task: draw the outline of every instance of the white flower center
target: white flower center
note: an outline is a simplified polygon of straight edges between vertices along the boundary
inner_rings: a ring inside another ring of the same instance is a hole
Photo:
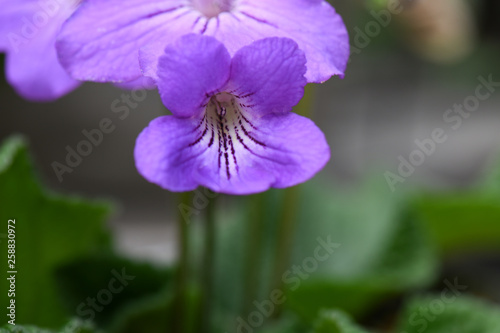
[[[234,0],[192,0],[192,6],[201,13],[208,18],[212,18],[217,16],[221,13],[230,11],[232,9]]]
[[[228,181],[233,176],[239,172],[239,159],[245,154],[256,154],[267,146],[256,137],[258,129],[253,122],[253,117],[245,110],[252,106],[244,105],[245,96],[239,96],[224,92],[212,96],[206,105],[205,113],[197,127],[198,137],[190,146],[201,145],[205,146],[209,149],[213,149],[217,151],[218,168],[222,176],[227,177]]]

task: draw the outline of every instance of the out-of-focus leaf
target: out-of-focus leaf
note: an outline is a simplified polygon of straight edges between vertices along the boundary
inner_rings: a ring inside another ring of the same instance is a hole
[[[56,331],[44,329],[33,326],[22,326],[18,325],[14,326],[10,325],[6,325],[1,328],[0,329],[0,333],[56,333]]]
[[[303,323],[294,315],[290,313],[285,313],[278,319],[266,322],[266,324],[260,329],[255,329],[255,333],[303,333],[308,331],[308,327],[305,327]],[[227,333],[233,333],[235,331]]]
[[[50,330],[30,325],[27,326],[17,325],[14,326],[9,324],[6,325],[2,328],[0,328],[0,333],[104,333],[96,330],[92,323],[75,318],[66,324],[65,326],[58,330]]]
[[[277,235],[277,224],[283,199],[282,191],[272,190],[265,193],[247,197],[232,198],[232,209],[224,209],[224,214],[218,215],[219,221],[218,225],[217,240],[216,274],[214,292],[215,303],[214,310],[214,326],[222,331],[233,332],[238,324],[238,317],[246,318],[255,308],[254,301],[268,300],[272,282],[272,274]],[[245,303],[249,303],[249,307],[245,307]]]
[[[115,321],[125,321],[124,309],[137,308],[136,304],[144,304],[146,300],[157,298],[159,292],[167,286],[172,288],[172,274],[171,270],[155,268],[149,264],[136,263],[126,259],[104,254],[100,254],[76,260],[57,269],[57,280],[59,288],[69,310],[84,319],[95,321],[100,327],[107,328]],[[167,313],[163,312],[159,319],[163,320]],[[93,299],[96,305],[90,304]]]
[[[367,183],[364,189],[350,194],[331,194],[332,190],[322,190],[317,186],[312,188],[307,185],[303,196],[301,216],[295,241],[296,251],[285,284],[289,289],[287,305],[309,321],[315,319],[322,308],[337,308],[357,316],[361,316],[378,303],[389,297],[414,289],[423,288],[433,282],[436,276],[437,264],[433,248],[415,215],[410,208],[405,194],[393,197],[384,186],[379,187],[374,183]],[[317,261],[317,269],[313,271],[314,265],[308,264],[315,255],[316,249],[329,239],[339,245],[324,262]],[[311,270],[304,276],[294,272],[294,266],[301,267],[302,271]]]
[[[464,251],[472,251],[500,249],[500,196],[473,191],[465,193],[457,193],[426,195],[416,202],[416,207],[422,220],[429,231],[434,242],[443,254],[457,253]]]
[[[372,308],[385,297],[393,295],[397,292],[390,290],[384,282],[380,284],[369,279],[362,280],[362,279],[350,281],[331,278],[305,283],[293,292],[289,292],[288,299],[286,306],[298,313],[308,322],[312,322],[321,309],[327,308],[331,306],[340,308],[344,311],[360,316]]]
[[[442,254],[457,254],[461,252],[500,250],[500,158],[491,163],[485,173],[485,178],[472,188],[458,192],[453,192],[421,195],[415,203],[415,208],[419,213],[434,242]]]
[[[170,285],[166,289],[154,295],[150,295],[134,302],[130,302],[115,318],[108,332],[119,333],[133,333],[140,332],[157,333],[168,332],[172,330],[174,309],[173,299],[173,292]]]
[[[325,310],[321,312],[319,317],[316,321],[312,333],[367,333],[367,331],[363,329],[353,322],[351,318],[344,313],[340,311],[334,310]]]
[[[80,256],[99,251],[108,246],[108,234],[103,227],[103,222],[110,211],[108,206],[101,203],[89,202],[76,198],[70,198],[49,194],[42,189],[35,177],[31,161],[28,155],[26,144],[22,138],[15,137],[6,141],[0,149],[0,219],[2,227],[0,234],[7,234],[7,220],[15,220],[15,228],[16,260],[14,268],[7,268],[7,258],[0,261],[0,270],[4,272],[11,270],[17,271],[16,280],[16,324],[29,324],[52,328],[59,327],[75,313],[68,313],[57,294],[53,271],[55,267]],[[0,252],[7,255],[7,238],[2,238],[0,246]],[[6,278],[0,281],[0,290],[4,291],[9,290]],[[0,299],[1,304],[8,304],[7,293],[2,292]],[[1,322],[5,324],[7,317],[2,316]]]
[[[485,171],[485,176],[480,183],[478,187],[478,191],[485,193],[489,193],[500,197],[500,155],[496,159],[492,160],[488,167]]]
[[[60,333],[105,333],[101,331],[100,331],[95,328],[94,324],[88,321],[83,320],[79,318],[74,318],[60,330]]]
[[[445,298],[440,294],[432,296],[419,297],[410,302],[401,318],[398,332],[415,333],[420,333],[425,331],[427,333],[495,333],[500,332],[500,308],[491,304],[468,297],[464,296],[460,296],[452,298],[453,293],[451,293]]]
[[[170,332],[174,331],[175,322],[178,320],[176,310],[174,284],[168,283],[164,288],[153,295],[149,295],[134,302],[130,302],[118,312],[113,321],[106,332],[115,333],[134,333],[138,332],[159,333]],[[196,286],[189,286],[185,300],[186,305],[185,312],[182,319],[183,333],[195,333],[199,331],[198,322],[198,312],[200,304],[200,293]]]
[[[387,190],[386,183],[381,186],[368,182],[361,190],[355,189],[348,193],[344,189],[324,188],[325,184],[309,183],[301,186],[299,191],[300,197],[296,206],[286,208],[296,210],[293,215],[297,217],[292,256],[282,274],[283,290],[286,300],[282,307],[298,314],[310,324],[315,320],[322,309],[338,308],[357,316],[361,316],[386,298],[428,286],[436,277],[437,263],[435,252],[403,193],[394,196]],[[251,313],[258,310],[256,305],[271,299],[272,283],[276,244],[279,236],[278,223],[283,205],[283,191],[275,190],[265,193],[261,199],[263,205],[262,212],[258,213],[253,205],[239,205],[234,213],[225,209],[220,226],[218,237],[219,244],[217,262],[216,294],[217,300],[216,322],[222,331],[232,332],[237,327],[239,318],[246,320]],[[337,243],[328,254],[325,249],[319,250],[321,256],[328,255],[324,261],[315,260],[316,250],[323,243]],[[254,271],[248,269],[249,257],[248,248],[256,253],[256,261],[252,266]],[[243,283],[253,274],[253,292],[245,297],[249,287]],[[260,224],[260,233],[253,234],[250,226]],[[251,305],[242,309],[245,298]],[[275,316],[275,311],[269,317]]]
[[[306,332],[313,333],[367,333],[351,320],[349,316],[342,312],[337,310],[323,310],[312,324],[307,325],[302,322],[294,315],[288,312],[283,315],[280,319],[276,319],[265,322],[262,327],[254,327],[248,322],[234,330],[226,332],[229,333],[246,332],[265,333],[302,333]]]

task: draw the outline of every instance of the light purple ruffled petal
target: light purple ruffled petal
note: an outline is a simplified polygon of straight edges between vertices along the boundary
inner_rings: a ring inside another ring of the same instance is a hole
[[[137,79],[141,74],[138,58],[139,49],[144,46],[157,43],[156,51],[158,55],[162,52],[165,46],[185,34],[189,32],[194,22],[200,15],[187,7],[184,0],[84,0],[77,11],[65,24],[58,38],[57,47],[63,65],[75,78],[92,81],[103,82],[109,81],[122,83]]]
[[[306,59],[303,52],[298,49],[298,45],[291,39],[279,38],[266,38],[258,41],[239,50],[233,58],[231,65],[230,85],[237,95],[241,96],[246,105],[252,105],[252,111],[261,115],[269,113],[282,113],[289,112],[300,100],[304,93],[304,87],[307,82],[304,76],[306,69]]]
[[[157,85],[164,105],[176,116],[188,117],[198,114],[210,96],[224,86],[229,78],[231,58],[223,44],[213,38],[195,34],[190,34],[184,36],[166,48],[163,55],[159,59],[157,66]],[[144,64],[145,72],[150,72],[150,68],[156,66]]]
[[[121,89],[128,90],[149,90],[156,89],[156,83],[151,77],[143,76],[142,76],[137,79],[131,81],[120,83],[114,83],[114,87],[115,86]]]
[[[283,115],[268,115],[261,118],[250,119],[241,126],[228,125],[229,132],[222,136],[218,130],[212,131],[211,125],[201,118],[178,118],[174,116],[166,116],[155,119],[138,137],[135,149],[135,158],[138,171],[149,181],[171,191],[190,191],[199,186],[205,186],[216,192],[241,195],[262,192],[271,187],[282,188],[297,185],[313,177],[329,160],[330,152],[323,133],[309,119],[291,113]]]
[[[1,0],[0,5],[2,9],[0,13],[0,47],[6,54],[6,74],[8,82],[13,86],[20,95],[27,99],[35,101],[50,101],[60,97],[76,88],[80,83],[69,76],[59,63],[55,47],[56,36],[64,20],[73,12],[75,5],[70,2],[63,6],[57,2],[40,2],[33,0],[21,0],[17,1]]]
[[[307,70],[306,77],[309,82],[319,83],[327,80],[334,75],[344,76],[350,52],[348,33],[342,19],[330,4],[322,0],[254,0],[243,0],[233,15],[221,15],[221,21],[219,27],[207,31],[207,35],[214,35],[218,40],[223,40],[231,54],[240,48],[242,42],[247,44],[252,41],[271,36],[292,38],[305,53],[307,58]]]
[[[294,39],[306,54],[308,65],[306,76],[309,82],[322,82],[334,75],[343,76],[349,54],[349,46],[347,32],[341,18],[327,2],[322,0],[242,0],[234,3],[230,12],[223,12],[211,18],[205,16],[188,2],[181,0],[84,0],[79,9],[65,25],[57,45],[61,60],[65,68],[75,77],[81,80],[123,82],[134,80],[141,75],[137,55],[140,48],[148,46],[150,54],[157,57],[161,55],[165,46],[171,43],[184,34],[195,33],[213,36],[226,45],[232,56],[242,47],[250,44],[256,40],[268,37],[288,37]]]

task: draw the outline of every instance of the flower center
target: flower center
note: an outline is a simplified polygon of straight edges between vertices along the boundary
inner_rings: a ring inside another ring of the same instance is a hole
[[[232,9],[234,0],[191,0],[194,8],[200,12],[209,19],[217,16],[221,13],[230,11]]]
[[[239,112],[239,108],[237,106],[236,99],[234,95],[224,92],[218,94],[211,97],[209,102],[207,106],[207,115],[210,117],[217,118],[221,120],[227,116],[227,120],[231,120]]]
[[[205,113],[202,118],[196,129],[198,136],[189,146],[201,145],[217,151],[217,162],[219,170],[229,181],[233,176],[239,172],[239,157],[243,153],[255,154],[260,150],[265,149],[267,146],[256,137],[258,129],[253,122],[253,116],[246,110],[252,106],[244,104],[245,96],[239,96],[224,92],[211,96],[206,106]]]

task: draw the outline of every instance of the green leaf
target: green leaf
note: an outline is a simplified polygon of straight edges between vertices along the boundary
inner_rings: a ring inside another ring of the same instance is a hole
[[[468,192],[426,195],[420,198],[415,205],[435,244],[443,254],[457,254],[465,251],[470,252],[477,251],[500,250],[500,196],[473,191]]]
[[[393,196],[387,189],[387,185],[368,182],[362,187],[347,191],[332,185],[325,190],[325,183],[319,184],[310,182],[300,187],[300,199],[297,208],[297,217],[292,256],[283,275],[283,290],[286,294],[285,309],[297,313],[307,323],[312,324],[322,309],[338,308],[359,317],[365,314],[387,298],[397,296],[408,291],[427,287],[436,279],[437,263],[435,251],[410,204],[410,197],[403,193]],[[252,312],[258,310],[254,302],[261,303],[271,299],[273,271],[279,218],[283,204],[283,190],[273,190],[261,195],[261,212],[252,204],[241,202],[246,200],[253,201],[255,197],[237,198],[234,212],[226,205],[220,221],[218,233],[216,292],[216,322],[221,331],[234,329],[239,317],[246,320]],[[339,245],[327,259],[308,271],[303,268],[314,256],[316,248],[320,245],[319,238],[324,242],[330,241]],[[248,270],[249,258],[248,248],[256,257]],[[302,270],[303,278],[296,272],[297,266]],[[244,284],[250,275],[254,276],[249,284]],[[261,229],[256,232],[251,230],[256,224]],[[250,287],[253,293],[245,297]],[[245,299],[250,306],[244,307]]]
[[[423,288],[432,283],[436,277],[438,265],[433,247],[419,221],[409,205],[409,196],[399,192],[397,197],[390,194],[385,187],[372,181],[351,192],[334,190],[326,191],[317,186],[307,185],[302,201],[303,207],[298,227],[295,244],[296,252],[292,260],[292,264],[306,269],[306,261],[314,255],[315,251],[320,245],[320,238],[324,242],[329,238],[340,246],[330,256],[305,278],[291,270],[285,285],[290,289],[288,306],[300,314],[308,321],[314,320],[322,308],[338,308],[359,317],[384,300],[411,290]]]
[[[29,157],[25,141],[18,136],[6,141],[0,149],[0,219],[2,227],[0,234],[7,234],[7,220],[15,220],[15,270],[17,271],[15,296],[16,306],[16,324],[29,324],[52,328],[60,326],[75,314],[66,311],[58,294],[53,274],[54,268],[77,257],[107,249],[109,241],[107,232],[103,227],[103,223],[109,212],[108,206],[98,202],[88,202],[78,198],[69,198],[47,193],[39,184],[34,174],[32,163]],[[7,254],[7,238],[2,238],[0,246],[0,253]],[[0,270],[4,272],[8,270],[6,257],[0,261]],[[1,293],[0,300],[1,304],[9,304],[6,291]],[[1,279],[0,290],[7,291],[9,287],[6,279]],[[2,322],[7,321],[3,315]]]
[[[159,292],[167,286],[172,288],[172,272],[168,269],[160,269],[145,263],[138,263],[122,258],[107,254],[100,254],[79,259],[58,268],[56,272],[57,283],[61,293],[64,297],[66,305],[69,311],[77,314],[83,319],[93,320],[101,327],[106,329],[117,321],[122,321],[127,316],[123,312],[138,303],[144,304],[144,300],[157,297]],[[93,306],[88,299],[94,299],[97,305]],[[161,318],[166,317],[163,312]]]
[[[400,320],[398,332],[413,333],[419,333],[424,331],[427,333],[495,333],[500,332],[500,307],[472,298],[465,296],[454,296],[451,292],[444,298],[442,294],[432,295],[417,298],[410,302]]]
[[[32,326],[18,326],[20,325],[13,326],[8,324],[0,328],[0,333],[56,333],[55,331],[51,330],[43,329],[38,327]]]
[[[94,324],[88,321],[80,319],[81,318],[75,318],[69,322],[59,331],[62,333],[104,333],[100,331],[99,331],[95,328]]]
[[[478,191],[484,193],[490,193],[500,198],[500,155],[496,159],[492,160],[488,168],[485,172],[485,176],[483,180],[482,180],[477,188]]]
[[[173,321],[172,316],[174,312],[173,293],[170,286],[154,295],[150,295],[139,300],[128,304],[115,319],[108,332],[119,333],[134,333],[138,332],[159,333],[168,332],[172,329]]]
[[[308,331],[308,327],[303,324],[296,316],[291,313],[287,312],[282,315],[279,319],[275,319],[267,322],[264,325],[261,329],[256,329],[255,332],[258,333],[303,333]],[[235,332],[234,330],[228,332]]]
[[[115,317],[107,332],[114,333],[134,333],[138,332],[159,333],[170,332],[178,318],[176,318],[175,298],[175,294],[172,283],[167,283],[163,289],[152,295],[148,295],[136,301],[127,303]],[[190,287],[185,297],[186,307],[185,319],[183,317],[183,333],[190,333],[198,331],[197,320],[198,311],[200,304],[200,295],[199,290],[195,287]]]
[[[271,190],[267,192],[252,196],[232,198],[231,205],[227,205],[223,214],[218,215],[217,245],[216,254],[216,271],[214,291],[215,302],[214,315],[214,326],[220,330],[229,332],[234,331],[240,316],[244,321],[255,309],[254,301],[268,300],[270,296],[274,261],[274,253],[278,231],[276,222],[279,218],[280,210],[276,207],[281,207],[283,199],[283,191],[277,190]]]
[[[440,252],[445,255],[457,255],[464,252],[493,251],[500,251],[500,158],[496,158],[484,172],[485,176],[479,183],[471,188],[457,192],[452,192],[425,194],[416,199],[414,205]]]
[[[41,328],[34,326],[28,325],[30,326],[15,325],[15,326],[8,324],[1,328],[0,329],[0,333],[99,333],[91,323],[87,321],[82,321],[81,319],[75,318],[67,323],[65,326],[58,330],[50,330]]]
[[[343,312],[335,310],[325,310],[321,312],[319,317],[316,321],[312,333],[366,333],[369,332],[363,329],[353,322],[351,318]]]

